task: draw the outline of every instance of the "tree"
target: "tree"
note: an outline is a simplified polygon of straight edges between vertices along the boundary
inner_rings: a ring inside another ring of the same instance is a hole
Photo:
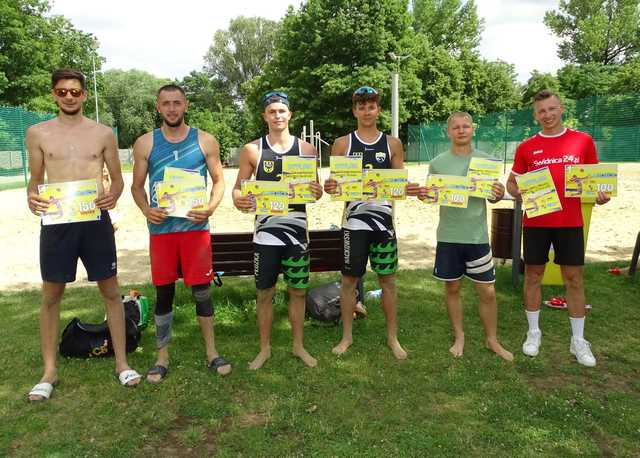
[[[558,71],[557,76],[560,85],[561,91],[568,99],[580,99],[589,97],[609,94],[614,80],[614,76],[617,71],[618,66],[605,65],[597,63],[592,63],[581,65],[567,65]]]
[[[522,104],[526,105],[530,104],[534,95],[539,92],[546,89],[556,92],[560,95],[561,91],[559,79],[550,73],[545,73],[534,70],[523,88],[522,95]]]
[[[559,10],[547,11],[544,17],[544,24],[562,40],[559,46],[558,56],[567,62],[582,64],[591,63],[607,65],[625,62],[639,55],[640,51],[640,0],[560,0]]]
[[[476,50],[479,45],[484,21],[478,17],[475,0],[412,0],[413,26],[415,31],[428,37],[429,44],[434,47],[442,46],[450,52],[457,55],[464,50]]]
[[[272,58],[275,40],[278,34],[279,23],[259,17],[248,17],[240,16],[230,21],[228,30],[219,30],[215,32],[213,42],[205,56],[205,71],[213,78],[221,82],[226,89],[238,100],[243,100],[244,96],[242,88],[243,84],[260,74],[265,64]]]
[[[166,79],[161,79],[141,70],[109,70],[104,73],[105,91],[104,97],[113,116],[115,126],[118,130],[118,140],[120,148],[128,148],[132,146],[137,137],[154,128],[157,122],[156,107],[156,93],[161,86],[170,82]]]
[[[332,139],[355,126],[351,111],[350,101],[353,90],[362,85],[372,85],[381,91],[383,108],[390,107],[389,91],[391,70],[397,65],[387,56],[390,51],[398,55],[412,54],[414,37],[410,28],[411,18],[407,10],[407,0],[308,0],[296,11],[290,8],[282,23],[273,60],[265,66],[264,74],[253,80],[247,87],[250,92],[249,107],[257,120],[261,108],[258,103],[261,96],[266,90],[279,89],[289,92],[293,113],[292,128],[296,130],[313,119],[323,134]],[[400,116],[401,121],[408,118],[406,108],[409,98],[420,98],[420,86],[412,70],[412,57],[401,65],[403,94]],[[381,123],[383,128],[389,128],[389,115],[385,110]]]
[[[63,67],[74,67],[89,75],[91,68],[91,58],[95,59],[97,68],[100,68],[101,60],[97,54],[93,36],[75,29],[69,21],[61,16],[45,17],[50,8],[47,0],[7,0],[0,3],[0,103],[11,105],[29,105],[30,101],[37,99],[34,106],[55,109],[54,104],[46,105],[43,97],[50,92],[50,78],[53,70]]]

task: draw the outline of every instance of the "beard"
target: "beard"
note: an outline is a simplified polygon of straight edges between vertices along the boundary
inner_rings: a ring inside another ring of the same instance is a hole
[[[172,127],[177,127],[181,125],[183,123],[184,119],[184,115],[182,115],[173,122],[168,121],[165,117],[163,117],[163,121],[167,126]]]
[[[81,106],[75,109],[70,110],[61,105],[59,105],[59,109],[65,114],[71,116],[75,115],[81,112],[82,107]]]

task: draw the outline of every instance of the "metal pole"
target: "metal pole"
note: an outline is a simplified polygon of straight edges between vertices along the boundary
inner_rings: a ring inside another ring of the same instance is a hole
[[[314,121],[312,120],[310,120],[310,129],[309,133],[310,143],[314,144]]]
[[[391,89],[392,95],[392,105],[391,109],[392,113],[392,137],[399,137],[399,74],[397,70],[392,73]]]
[[[96,56],[92,55],[92,61],[94,81],[94,90],[95,106],[95,110],[96,122],[99,123],[99,117],[98,100],[97,85],[97,81],[95,63],[95,57]]]

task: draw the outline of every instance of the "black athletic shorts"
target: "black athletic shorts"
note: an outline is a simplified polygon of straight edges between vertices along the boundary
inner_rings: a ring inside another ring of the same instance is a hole
[[[525,264],[532,265],[543,265],[547,263],[549,259],[548,255],[550,246],[553,245],[554,253],[554,263],[559,265],[576,266],[583,266],[585,257],[583,227],[562,227],[558,228],[538,227],[524,227],[523,232],[524,258]]]
[[[435,263],[433,272],[433,276],[437,279],[445,281],[453,281],[458,280],[465,276],[477,283],[495,283],[495,269],[491,249],[489,244],[469,244],[446,242],[437,242]]]
[[[113,226],[107,211],[102,211],[100,221],[94,221],[41,226],[40,239],[40,267],[42,279],[49,282],[66,283],[75,281],[78,257],[80,258],[87,271],[89,281],[98,281],[107,279],[117,274],[117,265],[116,250]]]
[[[365,274],[366,270],[367,259],[369,259],[372,270],[380,275],[387,275],[396,273],[398,266],[398,257],[397,242],[394,231],[391,235],[388,231],[351,230],[343,228],[343,239],[344,245],[342,274],[354,277],[361,277]]]
[[[282,271],[285,282],[289,288],[303,289],[308,287],[309,279],[309,271],[310,261],[308,250],[299,245],[274,246],[258,244],[254,243],[254,272],[256,287],[258,289],[268,289],[272,287],[276,284],[280,271]]]

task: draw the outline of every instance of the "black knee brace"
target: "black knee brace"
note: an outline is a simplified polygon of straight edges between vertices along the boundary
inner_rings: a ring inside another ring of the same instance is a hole
[[[166,285],[156,286],[156,296],[155,315],[161,316],[168,314],[172,312],[172,306],[175,294],[175,283],[167,284]]]
[[[203,284],[199,285],[192,285],[192,294],[196,304],[196,315],[202,317],[209,317],[213,316],[213,306],[211,298],[211,293],[210,284]]]

